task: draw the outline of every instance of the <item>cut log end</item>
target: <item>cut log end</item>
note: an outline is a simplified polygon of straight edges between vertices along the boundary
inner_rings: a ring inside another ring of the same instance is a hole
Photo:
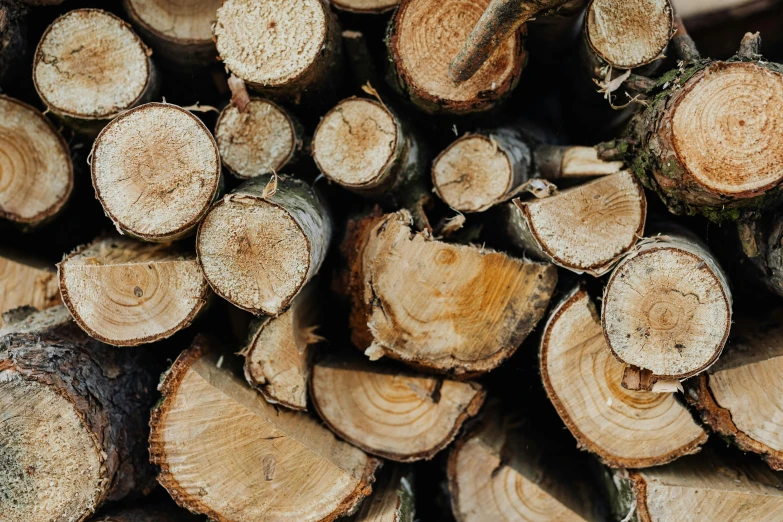
[[[242,179],[247,179],[261,175],[280,171],[293,157],[302,145],[298,137],[295,124],[291,118],[282,108],[270,101],[259,98],[251,98],[245,109],[241,110],[231,103],[221,113],[215,128],[215,136],[223,163],[233,175]]]
[[[152,82],[153,71],[149,58],[149,50],[127,24],[115,15],[96,9],[79,9],[70,11],[53,22],[45,32],[36,51],[33,68],[33,77],[36,89],[44,102],[55,114],[78,119],[109,119],[139,103]]]
[[[208,210],[219,189],[221,179],[220,160],[217,145],[210,132],[196,116],[173,104],[149,103],[126,112],[106,126],[93,144],[91,169],[93,185],[104,210],[121,232],[148,241],[168,241],[182,237],[192,231]]]
[[[400,0],[332,0],[332,5],[337,9],[354,13],[380,14],[394,9],[399,4]]]
[[[593,0],[587,9],[585,28],[585,36],[591,47],[602,59],[614,68],[631,69],[647,64],[660,57],[666,48],[673,31],[673,10],[669,0]]]
[[[60,304],[60,296],[56,273],[51,267],[11,256],[0,256],[0,284],[4,290],[0,295],[0,314],[24,306],[30,306],[40,310],[46,309]],[[0,327],[4,320],[0,319]]]
[[[391,164],[399,153],[398,149],[402,139],[400,126],[392,113],[380,103],[374,100],[358,98],[350,98],[341,102],[323,117],[313,137],[313,157],[321,172],[328,178],[349,188],[371,187],[381,184],[386,176],[390,175]]]
[[[409,462],[431,458],[451,442],[464,422],[477,413],[484,401],[485,393],[479,385],[468,382],[461,382],[400,371],[382,364],[359,359],[339,360],[332,358],[314,365],[310,388],[314,406],[321,417],[340,436],[369,453],[400,462]]]
[[[117,238],[101,240],[66,257],[59,265],[59,285],[66,305],[77,323],[92,337],[114,346],[134,346],[166,338],[189,325],[206,304],[209,289],[195,256],[181,255],[179,251],[171,246],[146,244],[126,239]]]
[[[181,3],[164,0],[123,0],[133,19],[158,38],[186,47],[194,45],[215,45],[212,41],[212,26],[216,18],[216,11],[222,4],[221,0],[192,0],[186,3]]]
[[[12,98],[0,95],[0,171],[2,178],[0,185],[0,217],[25,225],[36,225],[55,215],[63,208],[71,193],[73,186],[73,167],[68,146],[63,138],[46,117],[32,107]]]

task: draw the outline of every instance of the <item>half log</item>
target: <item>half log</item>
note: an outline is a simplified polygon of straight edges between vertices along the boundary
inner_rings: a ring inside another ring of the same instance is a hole
[[[0,314],[24,306],[29,306],[42,310],[61,304],[59,289],[55,267],[42,262],[8,252],[3,252],[0,256]],[[4,323],[0,318],[0,327]]]

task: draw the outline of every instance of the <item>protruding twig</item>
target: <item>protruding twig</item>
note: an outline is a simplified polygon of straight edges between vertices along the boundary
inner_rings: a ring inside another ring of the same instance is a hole
[[[759,31],[754,33],[747,32],[742,39],[737,53],[737,57],[742,60],[752,60],[758,58],[760,55],[761,39]]]
[[[699,60],[701,56],[696,46],[694,41],[690,36],[684,26],[681,18],[675,15],[674,20],[674,24],[675,32],[671,40],[676,56],[685,61],[692,61]]]

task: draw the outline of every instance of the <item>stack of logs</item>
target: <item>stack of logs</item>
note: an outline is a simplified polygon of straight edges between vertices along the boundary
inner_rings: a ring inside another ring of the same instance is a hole
[[[126,0],[0,0],[0,313],[0,522],[173,522],[207,518],[227,522],[599,521],[780,521],[783,513],[783,215],[783,67],[783,50],[771,45],[763,57],[757,20],[783,16],[774,2],[626,0]],[[711,50],[710,23],[747,32],[731,56],[705,59],[684,27],[692,19]]]

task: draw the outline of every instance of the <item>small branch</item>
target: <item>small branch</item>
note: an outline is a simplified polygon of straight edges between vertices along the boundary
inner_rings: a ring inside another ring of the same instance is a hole
[[[756,59],[760,56],[761,38],[759,32],[752,33],[748,32],[742,38],[737,54],[737,58],[748,61]]]

